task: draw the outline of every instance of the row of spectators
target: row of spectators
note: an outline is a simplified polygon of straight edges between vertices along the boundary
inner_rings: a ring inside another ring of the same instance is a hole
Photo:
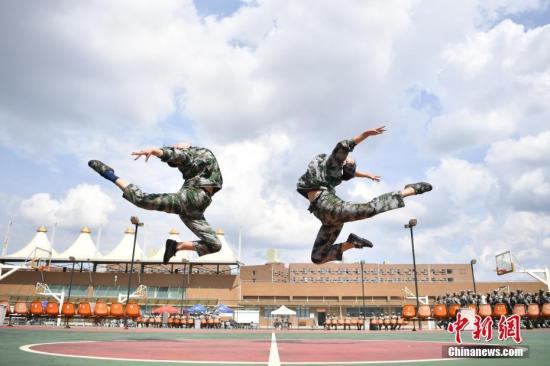
[[[529,292],[525,293],[520,289],[508,292],[495,290],[491,293],[482,294],[476,293],[470,290],[452,294],[448,293],[443,296],[439,296],[435,299],[437,304],[444,304],[448,306],[455,304],[465,307],[471,304],[478,306],[488,304],[494,307],[497,304],[505,304],[508,314],[513,314],[515,305],[525,305],[525,307],[534,304],[538,305],[542,308],[543,304],[550,304],[550,291],[546,292],[542,289],[534,293]],[[526,328],[550,328],[550,319],[536,316],[532,317],[528,316],[522,318],[522,325]],[[450,320],[441,320],[436,323],[440,328],[446,328]]]
[[[542,289],[535,293],[524,293],[520,288],[519,290],[508,292],[495,290],[491,293],[482,294],[476,293],[470,290],[466,291],[461,291],[459,295],[456,292],[452,294],[448,293],[443,296],[438,296],[435,303],[444,304],[448,306],[452,304],[458,304],[465,308],[469,304],[481,305],[486,304],[494,305],[498,303],[502,303],[506,305],[510,313],[516,304],[522,304],[526,305],[533,304],[537,304],[542,305],[546,303],[550,303],[550,291],[544,292]]]

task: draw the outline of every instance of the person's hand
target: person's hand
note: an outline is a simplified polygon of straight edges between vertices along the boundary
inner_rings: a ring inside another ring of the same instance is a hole
[[[137,151],[131,153],[132,156],[135,156],[134,160],[138,160],[141,156],[145,156],[145,162],[147,162],[151,155],[157,155],[154,153],[156,153],[158,149],[154,148],[147,148],[149,149],[145,149]]]
[[[373,136],[381,134],[386,131],[385,126],[381,126],[376,128],[367,130],[367,134],[370,136]]]
[[[379,182],[381,180],[381,176],[377,175],[371,175],[367,178],[369,178],[374,181]]]

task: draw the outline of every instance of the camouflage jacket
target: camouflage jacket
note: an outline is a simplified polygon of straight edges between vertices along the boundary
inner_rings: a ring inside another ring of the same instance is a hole
[[[344,140],[338,143],[330,155],[324,154],[317,155],[309,164],[306,173],[301,176],[297,184],[297,191],[307,198],[307,192],[313,190],[328,190],[334,193],[334,188],[342,182],[342,169],[348,153],[352,151],[356,145],[355,141],[351,140]]]
[[[160,159],[170,166],[178,168],[185,180],[183,187],[212,187],[214,194],[222,188],[223,182],[222,176],[216,159],[212,152],[207,149],[192,146],[184,149],[169,147],[162,147],[163,154]]]

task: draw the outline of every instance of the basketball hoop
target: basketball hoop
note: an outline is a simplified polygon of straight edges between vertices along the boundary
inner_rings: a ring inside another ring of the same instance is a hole
[[[495,256],[496,266],[496,272],[498,276],[503,275],[509,273],[511,273],[515,271],[515,267],[513,262],[512,260],[512,256],[510,251],[506,251]]]
[[[50,266],[52,254],[52,252],[48,250],[43,249],[39,247],[35,247],[31,254],[27,257],[27,261],[25,261],[29,263],[29,267],[35,270],[41,271],[41,272],[50,270]]]
[[[550,271],[547,267],[528,269],[522,266],[518,259],[509,251],[508,251],[495,255],[496,265],[496,271],[498,276],[514,272],[520,273],[524,273],[528,274],[535,279],[543,283],[547,288],[550,292]]]
[[[147,296],[147,288],[146,286],[142,284],[143,285],[139,285],[135,292],[131,296],[131,297],[146,298]]]
[[[130,294],[130,298],[146,298],[147,296],[147,286],[146,286],[142,284],[138,286],[134,292]],[[128,300],[126,296],[127,295],[121,294],[119,292],[118,301],[118,302],[123,303],[127,301]]]
[[[44,283],[38,282],[37,283],[35,287],[35,293],[39,295],[48,295],[52,292],[51,291],[48,285]]]

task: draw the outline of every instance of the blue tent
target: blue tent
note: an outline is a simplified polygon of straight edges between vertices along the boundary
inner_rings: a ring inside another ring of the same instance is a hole
[[[205,313],[207,309],[202,305],[200,304],[196,304],[187,309],[189,313],[194,314],[198,314]]]
[[[220,304],[216,309],[215,313],[232,313],[235,311],[223,304]]]

